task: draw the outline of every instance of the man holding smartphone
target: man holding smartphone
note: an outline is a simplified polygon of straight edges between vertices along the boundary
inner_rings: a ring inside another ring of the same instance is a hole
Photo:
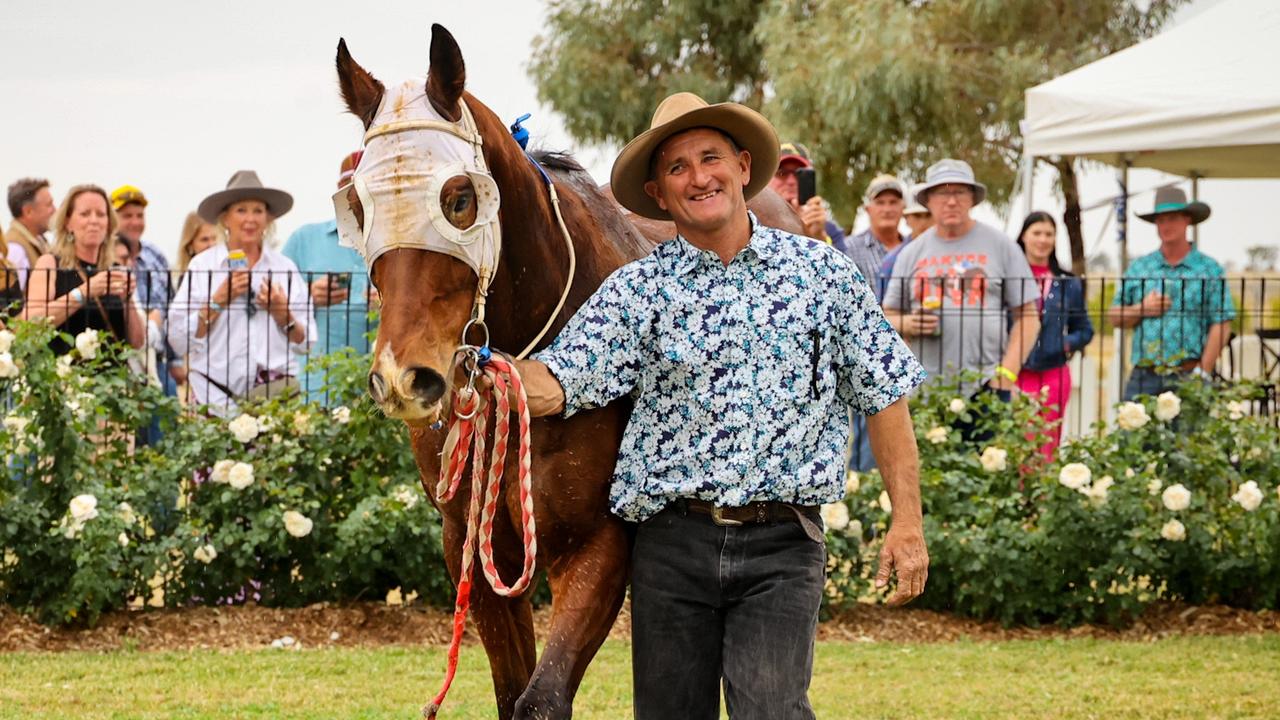
[[[797,212],[805,229],[806,235],[823,241],[847,254],[843,230],[830,219],[825,202],[816,192],[816,172],[809,157],[808,149],[798,142],[785,142],[780,145],[779,165],[768,186],[773,190]]]
[[[355,249],[339,246],[336,220],[331,218],[324,222],[308,224],[299,228],[290,236],[283,249],[283,254],[295,262],[309,284],[319,335],[313,355],[327,354],[349,346],[359,353],[369,352],[367,335],[377,324],[369,318],[370,303],[376,304],[376,292],[368,283],[363,260]],[[323,403],[327,401],[323,374],[307,371],[302,381],[309,398]],[[338,182],[339,189],[348,183],[362,154],[355,151],[342,160]]]

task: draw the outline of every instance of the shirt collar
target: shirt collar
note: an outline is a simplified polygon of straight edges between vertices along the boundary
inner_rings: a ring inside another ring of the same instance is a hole
[[[874,234],[870,228],[869,228],[854,236],[863,243],[865,247],[870,248],[876,245],[884,246]],[[899,247],[907,242],[909,238],[900,232],[898,232],[900,243]]]
[[[710,251],[697,248],[690,243],[681,235],[677,234],[673,242],[669,243],[670,248],[669,267],[674,274],[682,275],[692,271],[702,262],[711,262],[720,263],[720,258]],[[742,252],[750,251],[756,258],[767,262],[778,253],[778,241],[766,226],[762,225],[753,212],[748,211],[751,233],[749,242]]]

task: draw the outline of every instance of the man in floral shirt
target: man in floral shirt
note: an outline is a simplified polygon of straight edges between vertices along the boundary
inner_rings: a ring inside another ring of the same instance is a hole
[[[613,167],[612,188],[619,203],[642,216],[673,220],[679,235],[609,277],[549,348],[521,366],[533,414],[573,413],[629,395],[634,401],[611,487],[612,510],[638,525],[633,556],[632,591],[634,702],[636,719],[718,718],[721,683],[732,718],[813,718],[808,698],[817,615],[823,591],[825,557],[818,505],[842,501],[849,409],[868,416],[873,445],[893,506],[893,522],[886,539],[876,586],[887,587],[891,572],[897,572],[896,605],[923,592],[928,562],[921,526],[917,452],[905,396],[923,380],[924,371],[880,312],[875,297],[851,261],[828,245],[761,225],[746,209],[746,200],[767,184],[777,163],[779,146],[773,128],[762,116],[738,104],[709,105],[693,94],[679,93],[660,104],[650,129],[627,145]]]

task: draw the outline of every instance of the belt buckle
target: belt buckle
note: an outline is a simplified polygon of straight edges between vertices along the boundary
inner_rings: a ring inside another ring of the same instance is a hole
[[[713,522],[720,526],[730,527],[743,525],[743,522],[723,517],[723,507],[717,505],[713,505],[711,515]]]

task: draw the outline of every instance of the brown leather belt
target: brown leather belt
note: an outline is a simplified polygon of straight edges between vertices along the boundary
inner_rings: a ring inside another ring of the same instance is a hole
[[[813,508],[772,501],[759,501],[736,507],[721,507],[707,501],[696,499],[682,499],[678,502],[688,512],[710,515],[715,524],[727,526],[781,522],[800,522],[800,513],[817,513]]]

